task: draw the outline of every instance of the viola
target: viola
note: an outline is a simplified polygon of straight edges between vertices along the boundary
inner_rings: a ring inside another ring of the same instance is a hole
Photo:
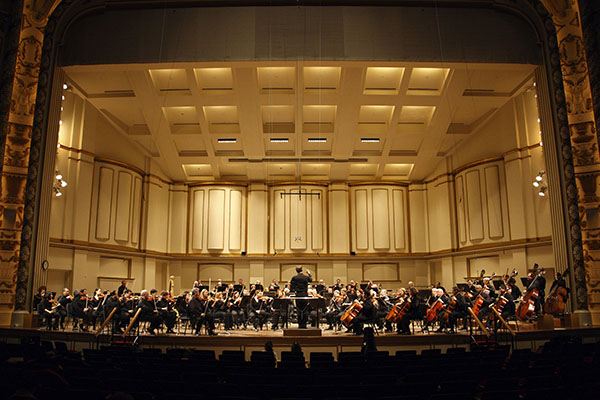
[[[363,307],[359,302],[354,302],[344,313],[341,318],[341,322],[347,327],[350,327],[353,323],[354,318],[359,314]]]

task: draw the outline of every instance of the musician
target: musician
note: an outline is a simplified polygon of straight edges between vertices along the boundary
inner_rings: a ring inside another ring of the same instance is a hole
[[[242,291],[246,289],[246,287],[243,281],[243,279],[239,279],[238,282],[238,286],[240,286],[240,290],[242,290]]]
[[[117,295],[119,298],[122,297],[124,292],[127,288],[127,280],[122,280],[121,282],[121,286],[118,287],[117,291]]]
[[[276,279],[273,279],[268,288],[269,291],[276,291],[280,289],[280,287]]]
[[[308,297],[308,287],[312,279],[311,273],[307,269],[307,275],[303,274],[302,266],[297,266],[296,269],[297,274],[292,278],[290,282],[291,286],[291,290],[294,291],[297,297]],[[307,318],[308,320],[307,310],[308,302],[305,300],[296,300],[296,309],[298,320],[298,324],[300,329],[305,329],[307,326]]]
[[[177,314],[173,309],[175,301],[170,299],[167,291],[162,291],[157,301],[157,307],[159,311],[159,315],[165,325],[167,329],[166,334],[175,333],[173,330],[175,324],[177,320]]]
[[[522,293],[518,286],[516,285],[516,281],[514,277],[512,277],[508,279],[507,288],[508,291],[515,300],[520,298],[522,295]]]
[[[539,266],[536,262],[534,265],[533,273],[528,273],[528,291],[534,289],[538,290],[538,297],[535,301],[535,313],[539,315],[542,311],[545,303],[545,292],[546,280],[543,275],[545,271],[542,269],[538,272]],[[536,277],[533,276],[536,275]]]
[[[560,287],[567,288],[566,280],[564,279],[563,275],[559,272],[558,271],[555,275],[555,279],[550,288],[549,293],[552,294],[556,292]],[[568,299],[568,288],[566,292],[567,293],[564,297],[564,298],[565,303]]]
[[[387,289],[381,289],[378,299],[378,305],[376,318],[379,330],[383,330],[384,329],[383,325],[385,321],[385,330],[390,332],[393,331],[392,326],[390,321],[385,320],[385,316],[387,315],[393,306],[387,293]]]
[[[254,327],[254,331],[262,330],[263,325],[269,320],[270,314],[269,306],[267,302],[268,298],[263,296],[263,291],[256,291],[256,293],[251,300],[249,306],[249,320],[252,321]]]
[[[419,318],[419,311],[420,301],[417,295],[418,291],[413,285],[408,291],[408,299],[411,303],[410,309],[404,316],[401,321],[397,324],[397,328],[398,334],[409,335],[411,334],[410,327],[410,323],[411,321]]]
[[[48,288],[44,285],[43,285],[38,288],[37,295],[36,293],[33,297],[33,301],[32,306],[33,306],[33,310],[38,311],[39,311],[38,306],[42,301],[47,289]]]
[[[335,292],[335,290],[341,291],[344,287],[343,283],[342,282],[340,278],[336,279],[336,282],[333,288]]]
[[[113,334],[123,333],[120,328],[120,310],[122,306],[116,291],[112,291],[106,298],[104,306],[104,309],[107,317],[115,308],[116,310],[111,319],[112,321],[112,330]]]
[[[130,289],[125,289],[122,296],[119,300],[119,307],[117,312],[118,316],[116,326],[114,329],[116,332],[120,332],[127,327],[131,318],[134,314],[137,305]]]
[[[337,326],[343,313],[342,308],[342,304],[345,297],[341,294],[340,290],[334,290],[333,295],[329,302],[324,315],[326,320],[329,325],[327,330],[333,330],[335,325]],[[345,288],[341,290],[345,292]]]
[[[490,292],[488,288],[477,284],[473,286],[475,286],[479,296],[483,297],[483,302],[479,310],[478,317],[481,320],[489,316],[492,311],[489,307],[495,302],[490,296]]]
[[[86,332],[88,331],[87,327],[91,320],[91,309],[89,306],[89,298],[87,295],[87,289],[84,288],[79,291],[79,294],[73,302],[72,309],[73,316],[79,320],[79,330]]]
[[[264,288],[260,280],[257,279],[254,285],[255,289],[259,291],[264,291]]]
[[[197,287],[192,290],[192,297],[188,305],[189,307],[190,321],[195,330],[195,335],[199,335],[202,325],[206,325],[207,330],[209,335],[217,335],[214,331],[214,320],[210,308],[210,303],[211,301],[208,296],[208,292],[205,288],[201,293]]]
[[[464,318],[467,314],[467,302],[464,293],[457,287],[452,288],[452,295],[449,299],[448,306],[439,314],[440,329],[446,329],[448,333],[455,333],[456,322],[460,318]],[[450,306],[454,301],[454,308],[450,311]]]
[[[53,301],[51,292],[45,292],[42,297],[39,307],[41,312],[41,316],[44,321],[47,330],[58,330],[58,316],[56,312],[57,302]]]
[[[158,314],[158,309],[156,303],[156,299],[151,296],[147,290],[142,290],[140,295],[141,299],[138,305],[138,309],[142,309],[141,310],[139,318],[142,321],[146,321],[150,322],[150,326],[148,328],[148,332],[152,335],[156,334],[155,330],[160,327],[161,318]]]
[[[365,322],[373,321],[376,315],[377,311],[377,300],[375,297],[376,293],[372,290],[369,290],[363,294],[362,289],[359,293],[359,297],[357,301],[362,301],[362,308],[357,316],[353,319],[352,324],[353,335],[357,336],[359,335],[363,335],[364,331],[363,327]]]
[[[230,297],[227,303],[228,304],[227,311],[230,315],[231,320],[234,325],[239,328],[239,327],[244,326],[244,314],[240,306],[242,300],[242,296],[239,292],[235,291],[232,297]]]
[[[323,279],[320,279],[318,283],[315,288],[317,294],[321,296],[323,296],[327,291],[327,287]]]
[[[231,330],[233,326],[233,321],[232,314],[227,312],[227,305],[224,298],[223,292],[217,292],[215,296],[214,304],[212,308],[213,316],[223,321],[224,325],[224,329],[227,331]]]
[[[214,293],[221,292],[225,291],[227,287],[227,285],[224,285],[222,281],[222,279],[218,279],[217,284],[216,284],[214,289]]]
[[[72,303],[73,298],[70,294],[69,288],[64,288],[61,295],[57,298],[58,304],[59,302],[60,307],[58,307],[56,311],[59,318],[60,324],[60,328],[64,330],[64,322],[67,316],[67,305]]]
[[[445,288],[442,286],[440,281],[438,281],[437,283],[436,281],[435,288],[440,289],[444,292],[442,293],[447,293]]]

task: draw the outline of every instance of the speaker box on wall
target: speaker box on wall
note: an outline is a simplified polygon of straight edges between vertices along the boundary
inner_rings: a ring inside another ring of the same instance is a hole
[[[356,252],[355,251],[351,251],[350,254],[350,255],[355,256],[356,254]]]

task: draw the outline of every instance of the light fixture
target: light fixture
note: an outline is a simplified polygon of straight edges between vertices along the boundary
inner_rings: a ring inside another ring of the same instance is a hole
[[[534,181],[533,184],[534,187],[539,187],[540,185],[541,184],[537,181]]]
[[[538,194],[539,196],[544,197],[545,197],[547,190],[548,189],[547,186],[543,185],[545,186],[541,186],[539,191]]]
[[[220,143],[236,143],[237,141],[237,139],[233,138],[224,138],[216,140],[218,141],[216,142]]]
[[[310,143],[326,143],[327,141],[327,139],[325,138],[309,138],[306,140]]]
[[[270,138],[270,142],[273,143],[288,143],[289,139],[287,138]]]
[[[67,83],[63,83],[63,88],[64,90],[68,89],[68,87]]]
[[[535,178],[536,181],[541,182],[543,180],[543,176],[545,173],[545,171],[541,170]]]
[[[364,143],[379,143],[380,139],[378,138],[361,138],[361,142]]]
[[[56,197],[59,197],[63,194],[61,189],[66,187],[68,183],[64,180],[62,175],[58,169],[56,169],[55,174],[55,181],[53,185],[53,192]]]
[[[65,99],[65,97],[63,94],[61,98],[64,102]]]

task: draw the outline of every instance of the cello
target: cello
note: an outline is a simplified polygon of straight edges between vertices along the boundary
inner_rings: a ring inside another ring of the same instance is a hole
[[[434,302],[431,307],[427,310],[426,316],[426,320],[430,323],[432,323],[437,320],[438,316],[438,313],[443,309],[444,305],[443,301],[439,298],[434,301]]]
[[[556,282],[565,278],[569,272],[569,268],[562,273],[563,274],[558,273],[556,279],[555,283],[552,288],[550,293],[547,298],[544,307],[544,311],[546,314],[550,314],[556,317],[564,314],[566,298],[568,294],[568,290],[565,285],[562,285]]]
[[[535,303],[539,296],[539,291],[533,287],[535,282],[539,277],[546,272],[542,269],[536,271],[535,277],[529,285],[525,294],[522,299],[516,312],[516,315],[519,320],[524,321],[531,319],[532,316],[535,311]]]
[[[347,310],[344,313],[341,318],[341,322],[347,327],[350,327],[353,323],[354,318],[359,314],[362,309],[362,304],[357,301],[355,301],[355,302],[351,304]]]
[[[388,321],[392,323],[396,323],[400,322],[410,309],[411,303],[410,299],[406,300],[402,299],[396,303],[388,313],[385,318]]]

